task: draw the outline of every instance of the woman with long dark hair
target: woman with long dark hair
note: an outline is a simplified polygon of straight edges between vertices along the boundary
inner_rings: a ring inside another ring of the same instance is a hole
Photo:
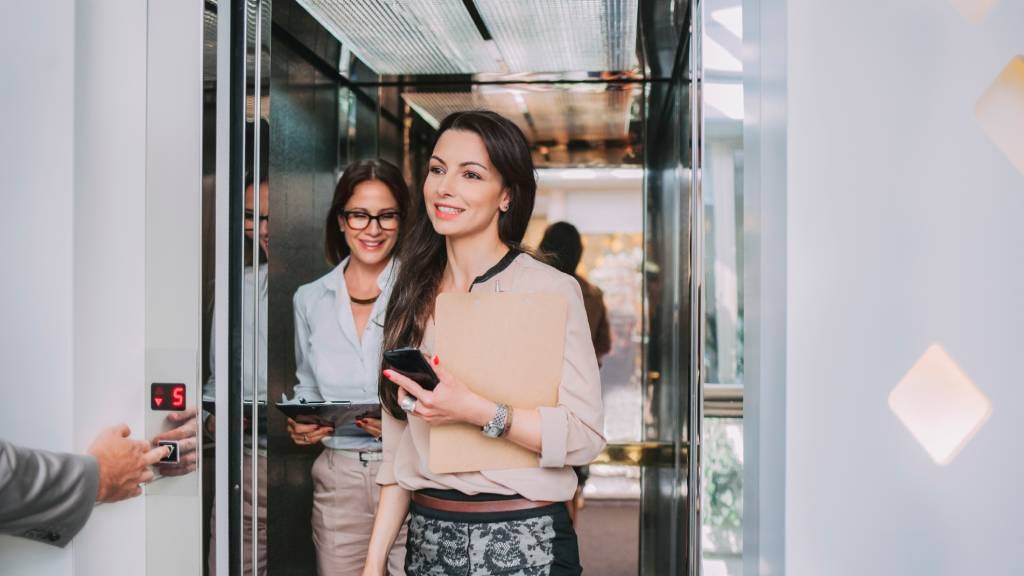
[[[406,570],[410,574],[481,573],[580,574],[577,540],[564,504],[573,497],[577,482],[572,466],[589,463],[603,447],[603,413],[598,368],[579,285],[574,279],[524,253],[519,245],[533,211],[536,183],[530,148],[518,126],[491,111],[471,111],[449,115],[441,124],[424,184],[399,255],[402,265],[386,314],[384,349],[413,346],[428,354],[441,381],[433,391],[427,391],[399,373],[385,369],[379,395],[383,404],[384,461],[377,479],[382,489],[364,575],[384,574],[387,552],[409,515]],[[563,368],[557,406],[536,408],[509,407],[479,396],[445,370],[444,358],[434,357],[433,322],[435,298],[443,292],[485,291],[558,293],[568,301]],[[427,464],[430,426],[458,422],[476,424],[486,436],[501,436],[540,455],[538,468],[442,474],[431,473]]]
[[[335,267],[326,275],[297,289],[294,299],[296,368],[295,397],[307,401],[358,401],[377,398],[385,310],[397,274],[393,253],[402,238],[401,221],[408,212],[409,190],[398,168],[384,160],[365,160],[348,165],[339,179],[325,225],[325,257]],[[379,492],[375,479],[381,464],[381,420],[365,417],[348,431],[288,420],[288,430],[293,441],[300,446],[325,446],[312,469],[314,488],[312,524],[319,574],[358,574],[364,563]],[[401,575],[404,557],[400,542],[391,553],[389,569],[392,575]]]

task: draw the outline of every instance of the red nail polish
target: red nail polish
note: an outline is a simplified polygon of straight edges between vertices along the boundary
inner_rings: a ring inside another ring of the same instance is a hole
[[[439,365],[439,358],[436,354],[433,358],[433,364],[436,365],[434,366]]]
[[[391,375],[391,374],[390,370],[383,370],[383,374],[385,377],[390,379]]]

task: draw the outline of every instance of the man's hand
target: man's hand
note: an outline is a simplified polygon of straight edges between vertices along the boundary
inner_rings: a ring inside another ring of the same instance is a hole
[[[167,420],[176,426],[173,429],[155,436],[151,442],[153,446],[157,446],[159,441],[171,440],[178,441],[178,452],[179,462],[175,464],[160,464],[160,471],[163,476],[180,476],[188,474],[196,470],[198,455],[197,448],[198,444],[197,437],[197,412],[194,407],[181,412],[172,412],[167,416]]]
[[[131,429],[123,424],[103,430],[94,441],[88,452],[97,459],[99,466],[99,488],[96,501],[103,502],[115,502],[140,495],[142,491],[140,485],[151,480],[155,474],[148,468],[170,453],[170,448],[163,446],[151,449],[147,443],[130,439]]]

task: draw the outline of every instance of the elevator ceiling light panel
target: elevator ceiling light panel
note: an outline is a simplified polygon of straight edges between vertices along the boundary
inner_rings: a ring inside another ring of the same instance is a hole
[[[1016,56],[1007,65],[979,100],[975,108],[975,117],[986,135],[1017,169],[1024,176],[1024,56]]]
[[[977,24],[981,22],[990,11],[995,4],[997,0],[950,0],[951,4],[963,16],[973,23]]]
[[[607,71],[620,71],[631,70],[637,66],[636,47],[638,0],[474,0],[476,5],[510,72]]]
[[[399,75],[462,74],[585,71],[589,72],[634,70],[638,65],[636,51],[638,0],[473,0],[483,26],[478,28],[463,0],[297,0],[310,14],[364,62],[380,74]]]
[[[939,345],[932,345],[889,394],[889,406],[934,461],[942,466],[948,464],[991,416],[992,407],[990,401]]]
[[[504,71],[493,47],[481,36],[462,0],[297,0],[309,13],[368,66],[380,74],[467,74]]]
[[[503,88],[484,91],[477,89],[470,92],[414,92],[402,94],[404,99],[423,119],[435,127],[449,114],[459,111],[479,109],[490,109],[513,120],[523,131],[531,143],[543,142],[564,144],[573,141],[624,141],[629,139],[629,126],[634,95],[632,89],[609,91],[526,90],[513,88]]]

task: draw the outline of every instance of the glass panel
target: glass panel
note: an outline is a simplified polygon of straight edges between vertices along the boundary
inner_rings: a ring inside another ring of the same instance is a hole
[[[702,541],[704,573],[708,576],[739,576],[742,572],[742,510],[743,451],[742,390],[744,364],[743,289],[743,164],[742,5],[729,0],[701,0],[701,58],[704,78],[702,107],[704,124],[703,183],[704,219],[705,341],[703,362],[706,374],[705,407],[710,414],[704,419]]]
[[[705,226],[706,337],[704,359],[708,383],[741,384],[743,379],[743,190],[742,185],[743,153],[742,30],[742,6],[728,0],[704,0],[703,5],[704,20],[702,49],[704,66],[704,161],[703,178]]]
[[[703,436],[704,443],[702,461],[703,482],[702,543],[704,576],[736,576],[742,574],[743,528],[743,420],[739,418],[705,418]]]

